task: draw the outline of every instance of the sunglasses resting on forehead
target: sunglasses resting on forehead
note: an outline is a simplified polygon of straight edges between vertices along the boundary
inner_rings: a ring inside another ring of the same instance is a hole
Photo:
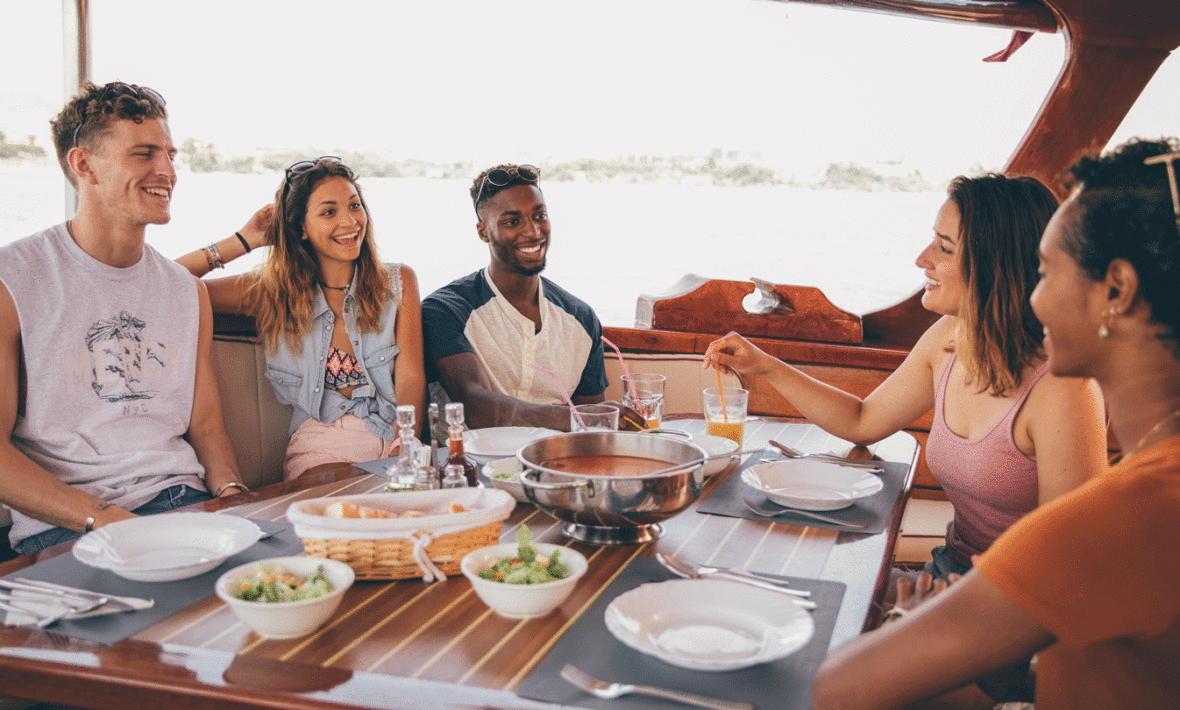
[[[113,82],[106,85],[98,96],[97,100],[100,104],[112,96],[130,96],[134,98],[148,97],[155,100],[162,106],[166,106],[166,102],[162,96],[154,90],[147,87],[121,82]],[[78,138],[80,130],[92,117],[83,111],[81,119],[77,125],[73,134],[72,147],[78,147]]]
[[[291,181],[293,177],[305,174],[311,171],[321,164],[330,165],[340,165],[347,173],[350,178],[354,177],[352,171],[344,165],[341,158],[334,156],[322,156],[314,160],[305,160],[297,162],[288,167],[285,172],[285,177],[283,185],[283,200],[285,201],[290,188]]]
[[[481,182],[474,204],[478,215],[478,208],[485,187],[489,183],[496,187],[503,187],[518,178],[527,183],[536,183],[539,178],[539,169],[531,165],[522,165],[504,169],[498,168],[490,171],[486,174]]]

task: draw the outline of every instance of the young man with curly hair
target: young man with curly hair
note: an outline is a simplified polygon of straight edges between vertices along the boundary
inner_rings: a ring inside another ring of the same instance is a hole
[[[465,403],[467,422],[472,428],[511,425],[539,426],[559,430],[569,430],[569,413],[560,388],[566,388],[576,404],[601,402],[607,385],[600,322],[590,306],[539,274],[545,268],[552,228],[543,194],[537,183],[540,173],[534,166],[506,164],[487,169],[475,178],[470,190],[478,221],[475,228],[480,239],[489,246],[489,266],[440,288],[422,301],[427,366],[452,400]],[[561,387],[549,376],[532,365],[552,371],[561,381]]]
[[[140,514],[156,513],[245,490],[225,427],[211,359],[212,317],[206,288],[185,270],[144,243],[146,226],[167,223],[176,177],[173,162],[176,155],[163,98],[150,88],[115,82],[100,87],[88,82],[51,123],[59,162],[79,196],[75,218],[0,249],[0,432],[0,501],[14,513],[9,543],[21,554],[30,554],[77,537],[80,533]]]

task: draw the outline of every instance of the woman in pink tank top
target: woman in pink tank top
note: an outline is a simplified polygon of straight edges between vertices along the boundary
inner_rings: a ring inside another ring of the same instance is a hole
[[[1042,328],[1027,301],[1037,282],[1038,242],[1058,202],[1038,180],[991,175],[953,180],[935,222],[933,239],[916,260],[926,277],[922,305],[943,317],[926,331],[897,370],[864,400],[825,384],[766,353],[735,332],[715,342],[704,362],[745,379],[760,375],[806,417],[833,435],[864,446],[905,428],[934,407],[935,413],[927,448],[927,463],[956,509],[944,545],[936,549],[929,570],[939,577],[970,568],[971,556],[984,551],[1001,532],[1028,511],[1080,485],[1104,466],[1106,443],[1102,399],[1093,381],[1061,379],[1046,373]]]

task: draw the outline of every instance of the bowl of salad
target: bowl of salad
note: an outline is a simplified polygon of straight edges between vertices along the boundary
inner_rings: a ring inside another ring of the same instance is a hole
[[[336,610],[355,578],[352,568],[336,560],[298,556],[265,559],[248,563],[230,570],[221,576],[214,585],[216,593],[235,613],[241,621],[263,636],[275,639],[290,639],[306,635],[323,626]]]
[[[498,459],[484,465],[483,474],[491,483],[493,487],[507,491],[518,502],[529,502],[519,477],[522,470],[522,464],[516,456]]]
[[[482,601],[501,616],[513,619],[526,619],[544,616],[558,607],[567,599],[581,577],[588,570],[588,562],[582,554],[568,547],[544,543],[533,543],[531,532],[523,524],[516,533],[517,542],[479,548],[467,554],[461,561],[461,569]]]

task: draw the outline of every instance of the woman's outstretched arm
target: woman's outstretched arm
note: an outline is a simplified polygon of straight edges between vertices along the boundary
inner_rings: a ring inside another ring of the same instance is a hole
[[[255,212],[241,231],[213,244],[223,265],[261,246],[267,245],[267,235],[273,217],[274,205],[268,204]],[[214,313],[250,314],[249,304],[245,302],[246,293],[256,279],[252,273],[205,281]],[[175,260],[198,278],[205,277],[214,270],[211,254],[207,248],[202,248],[179,257]],[[246,243],[251,248],[246,250]]]
[[[945,317],[929,328],[903,362],[888,378],[863,400],[856,396],[822,382],[764,352],[740,335],[732,333],[715,342],[706,356],[705,366],[718,365],[746,381],[751,376],[762,376],[805,417],[829,433],[857,444],[865,444],[878,441],[904,428],[931,408],[934,403],[934,369],[943,359],[947,347],[953,340],[954,318]]]

